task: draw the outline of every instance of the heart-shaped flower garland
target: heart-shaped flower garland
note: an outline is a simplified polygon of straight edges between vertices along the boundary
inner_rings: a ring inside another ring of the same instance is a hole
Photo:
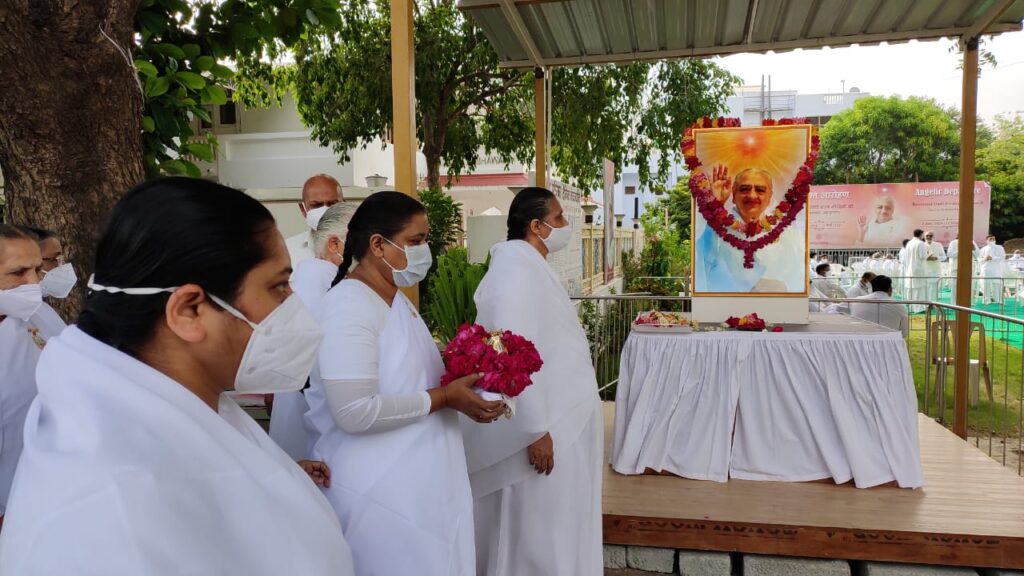
[[[754,255],[759,250],[777,241],[782,232],[793,223],[806,204],[820,143],[816,125],[812,125],[811,148],[806,160],[800,168],[785,196],[772,213],[755,222],[744,224],[731,215],[722,203],[716,199],[713,193],[710,180],[702,169],[702,164],[696,155],[696,145],[692,132],[693,128],[740,127],[740,120],[736,118],[712,118],[705,117],[686,130],[682,142],[682,151],[687,165],[691,172],[689,187],[700,213],[708,224],[727,244],[744,253],[744,268],[753,268]],[[779,120],[767,119],[762,122],[763,126],[805,124],[805,119],[788,118]],[[729,229],[745,234],[749,239],[763,232],[762,236],[752,240],[742,239],[730,233]]]

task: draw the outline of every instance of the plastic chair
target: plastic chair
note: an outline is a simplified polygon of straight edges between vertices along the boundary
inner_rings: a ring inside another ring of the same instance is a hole
[[[954,355],[941,356],[943,349],[948,354],[953,354],[955,349],[950,334],[955,334],[957,321],[940,319],[932,324],[929,336],[929,344],[931,351],[931,364],[936,367],[936,375],[935,398],[937,403],[941,404],[941,398],[944,390],[946,367],[955,364],[955,359]],[[978,358],[970,358],[969,402],[971,406],[977,405],[979,392],[979,372],[985,381],[987,394],[990,402],[994,400],[993,386],[987,361],[987,343],[984,324],[979,322],[970,322],[969,343],[976,331],[979,337]],[[944,349],[942,345],[943,341],[945,345]]]

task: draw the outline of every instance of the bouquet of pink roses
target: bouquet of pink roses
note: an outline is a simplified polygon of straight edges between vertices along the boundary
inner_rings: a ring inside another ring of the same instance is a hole
[[[484,373],[476,385],[482,397],[489,400],[502,399],[507,406],[506,417],[514,414],[514,399],[532,384],[532,375],[541,369],[543,362],[534,344],[525,338],[507,331],[489,331],[477,324],[463,324],[446,348],[443,355],[447,369],[440,382],[443,387],[456,379],[475,373]]]

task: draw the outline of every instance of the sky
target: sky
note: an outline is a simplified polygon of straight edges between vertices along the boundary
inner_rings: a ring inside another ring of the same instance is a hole
[[[772,90],[794,90],[806,94],[842,92],[844,79],[846,91],[853,87],[873,95],[928,96],[948,107],[960,108],[962,75],[957,67],[961,59],[958,53],[950,52],[953,40],[944,40],[873,46],[855,46],[842,48],[795,51],[777,54],[740,54],[719,58],[716,63],[738,76],[748,85],[760,85],[762,74],[772,76]],[[1011,32],[985,39],[983,47],[993,53],[997,61],[996,68],[983,68],[978,87],[978,115],[989,122],[998,114],[1024,113],[1024,32]]]

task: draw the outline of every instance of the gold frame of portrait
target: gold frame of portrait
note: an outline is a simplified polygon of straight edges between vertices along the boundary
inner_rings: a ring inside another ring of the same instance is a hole
[[[696,247],[697,243],[695,237],[697,217],[699,216],[695,200],[691,197],[691,226],[690,233],[691,255],[690,273],[691,281],[691,297],[765,297],[808,298],[810,285],[810,270],[806,264],[809,260],[810,249],[809,242],[811,205],[809,197],[803,208],[804,228],[804,277],[804,292],[713,292],[697,291],[696,286]],[[813,133],[813,126],[809,124],[792,124],[790,125],[754,126],[704,128],[696,128],[692,130],[695,145],[699,134],[728,131],[771,130],[803,128],[806,132],[806,155],[811,152],[811,140]],[[791,182],[785,184],[787,192]],[[702,167],[706,166],[701,158]]]

